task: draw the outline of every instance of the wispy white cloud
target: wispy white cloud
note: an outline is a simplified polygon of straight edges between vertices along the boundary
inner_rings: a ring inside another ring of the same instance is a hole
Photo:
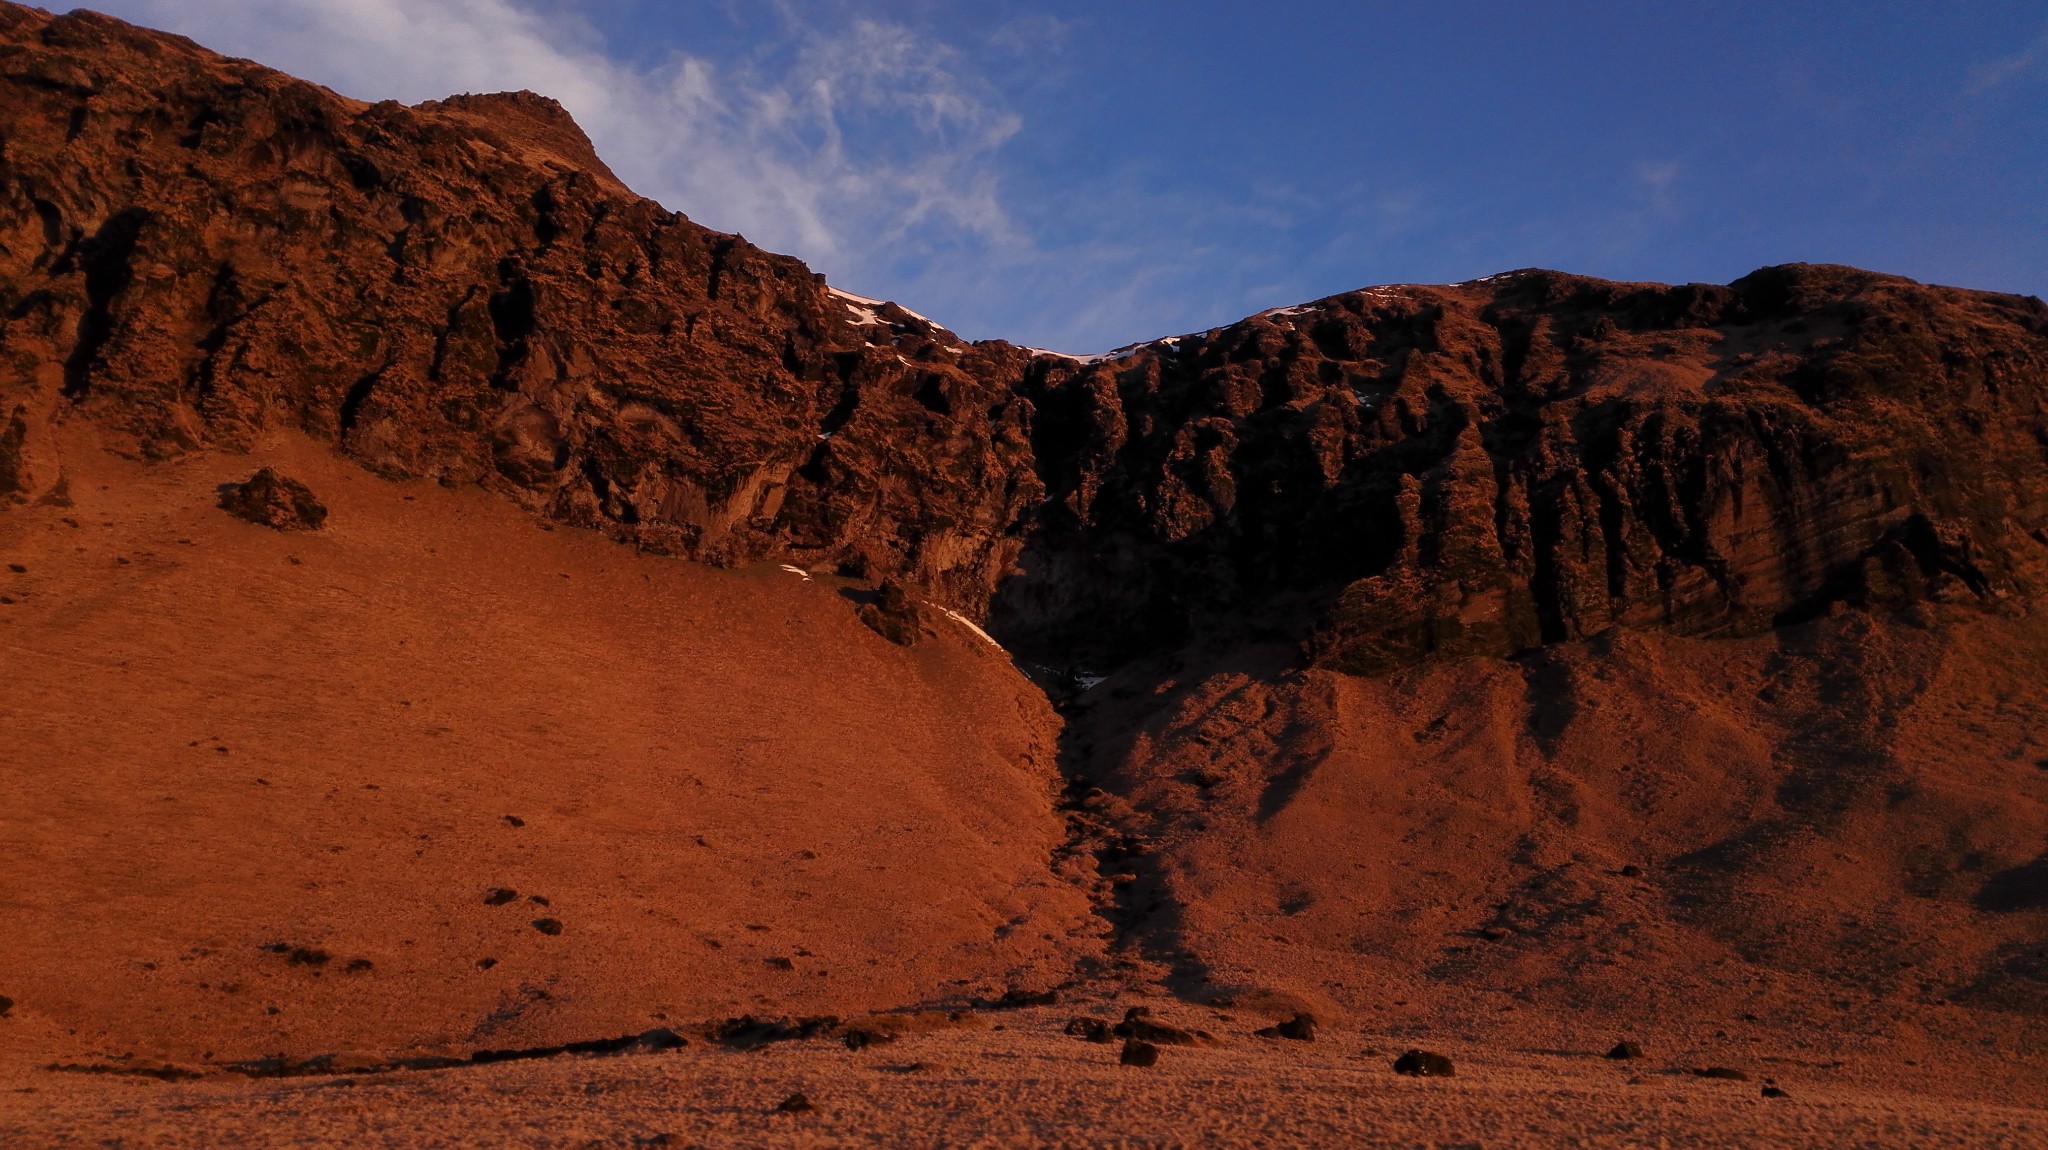
[[[212,0],[102,0],[118,16],[183,33],[221,51],[248,56],[360,98],[415,102],[456,92],[531,89],[558,98],[582,124],[609,164],[635,189],[720,230],[740,231],[769,248],[796,254],[856,287],[884,270],[911,236],[925,246],[1027,249],[1002,201],[994,155],[1022,126],[990,89],[962,68],[957,52],[886,20],[852,19],[825,26],[780,9],[781,39],[736,62],[675,53],[649,67],[635,67],[608,55],[598,33],[566,6],[540,9],[517,0],[259,0],[231,5]]]
[[[2032,42],[2016,52],[1985,63],[1972,70],[1969,84],[1966,91],[1969,96],[1981,96],[2031,72],[2048,68],[2048,26],[2044,26]]]

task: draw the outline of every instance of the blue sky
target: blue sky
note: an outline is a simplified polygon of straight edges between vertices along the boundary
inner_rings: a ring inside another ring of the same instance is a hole
[[[1624,279],[1726,281],[1769,262],[1840,261],[1939,282],[2048,296],[2048,6],[2041,3],[1459,3],[977,2],[541,0],[100,0],[103,10],[264,61],[362,98],[416,101],[455,92],[528,87],[562,98],[629,184],[704,223],[805,258],[844,289],[896,299],[965,334],[1080,352],[1221,324],[1258,310],[1382,282],[1448,282],[1531,265]]]

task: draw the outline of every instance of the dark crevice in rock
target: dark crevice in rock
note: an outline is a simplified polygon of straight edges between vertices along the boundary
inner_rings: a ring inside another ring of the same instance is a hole
[[[133,282],[133,258],[143,228],[151,221],[151,214],[144,209],[131,207],[115,213],[93,236],[80,243],[76,259],[83,272],[86,309],[79,322],[72,351],[64,366],[64,395],[72,400],[82,399],[89,389],[91,374],[101,354],[113,336],[112,304]]]

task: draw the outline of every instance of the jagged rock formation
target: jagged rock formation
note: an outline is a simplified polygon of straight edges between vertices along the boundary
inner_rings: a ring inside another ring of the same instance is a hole
[[[149,459],[247,444],[266,422],[309,429],[379,472],[483,484],[553,516],[656,549],[716,562],[742,562],[775,552],[879,575],[902,571],[948,599],[973,605],[1001,576],[1016,551],[1013,528],[1036,502],[1021,405],[1006,388],[1029,356],[1004,346],[975,349],[901,310],[833,294],[803,264],[698,226],[622,188],[558,104],[530,94],[460,97],[415,108],[361,104],[248,62],[223,59],[188,42],[85,12],[60,17],[0,4],[0,131],[7,143],[0,179],[0,339],[9,353],[0,409],[97,419]]]
[[[27,463],[49,418],[94,418],[150,459],[247,444],[268,423],[306,428],[380,472],[485,485],[544,513],[657,550],[724,564],[772,556],[868,578],[899,577],[979,616],[1026,656],[1065,665],[1112,662],[1226,625],[1305,641],[1312,657],[1353,672],[1378,673],[1433,653],[1499,655],[1621,624],[1734,635],[1851,603],[1947,596],[2015,603],[2039,585],[2048,535],[2048,312],[2038,300],[1932,287],[1837,267],[1768,268],[1727,287],[1626,285],[1533,271],[1448,288],[1373,288],[1084,363],[956,337],[900,308],[835,293],[799,263],[697,225],[625,190],[558,105],[529,93],[374,106],[88,12],[59,17],[1,5],[0,342],[7,349],[0,487],[31,497],[55,475]]]
[[[223,510],[250,522],[282,531],[312,531],[321,529],[329,512],[305,484],[280,474],[272,467],[259,469],[248,481],[232,485],[222,493],[219,504]]]
[[[1314,651],[1333,666],[1370,674],[1437,652],[1500,655],[1625,624],[1705,635],[1744,633],[1825,610],[1828,604],[1958,596],[1996,602],[2038,587],[2048,534],[2048,310],[2037,300],[1936,288],[1843,268],[1796,266],[1762,270],[1728,287],[1619,284],[1532,270],[1446,288],[1377,288],[1263,314],[1225,329],[1155,344],[1032,387],[1039,467],[1050,492],[1019,579],[998,604],[1067,632],[1072,644],[1109,635],[1127,652],[1200,621],[1285,606],[1319,615]]]

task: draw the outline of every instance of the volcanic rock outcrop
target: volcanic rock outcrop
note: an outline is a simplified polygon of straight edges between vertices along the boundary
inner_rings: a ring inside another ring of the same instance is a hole
[[[118,431],[147,459],[247,444],[266,423],[306,428],[383,474],[482,484],[552,516],[656,550],[725,564],[772,556],[870,579],[896,575],[992,624],[1013,648],[1055,665],[1112,662],[1224,623],[1286,630],[1331,667],[1375,673],[1433,654],[1502,654],[1623,624],[1731,635],[1853,603],[1956,596],[1994,604],[2031,591],[2048,548],[2047,309],[2036,299],[1945,289],[1832,266],[1768,268],[1727,287],[1614,284],[1544,271],[1448,287],[1373,288],[1083,362],[957,338],[908,311],[831,290],[798,262],[699,226],[624,189],[557,103],[528,93],[371,105],[88,12],[59,17],[0,7],[6,100],[0,103],[0,341],[9,351],[0,486],[34,495],[26,459],[42,420],[83,415]]]

